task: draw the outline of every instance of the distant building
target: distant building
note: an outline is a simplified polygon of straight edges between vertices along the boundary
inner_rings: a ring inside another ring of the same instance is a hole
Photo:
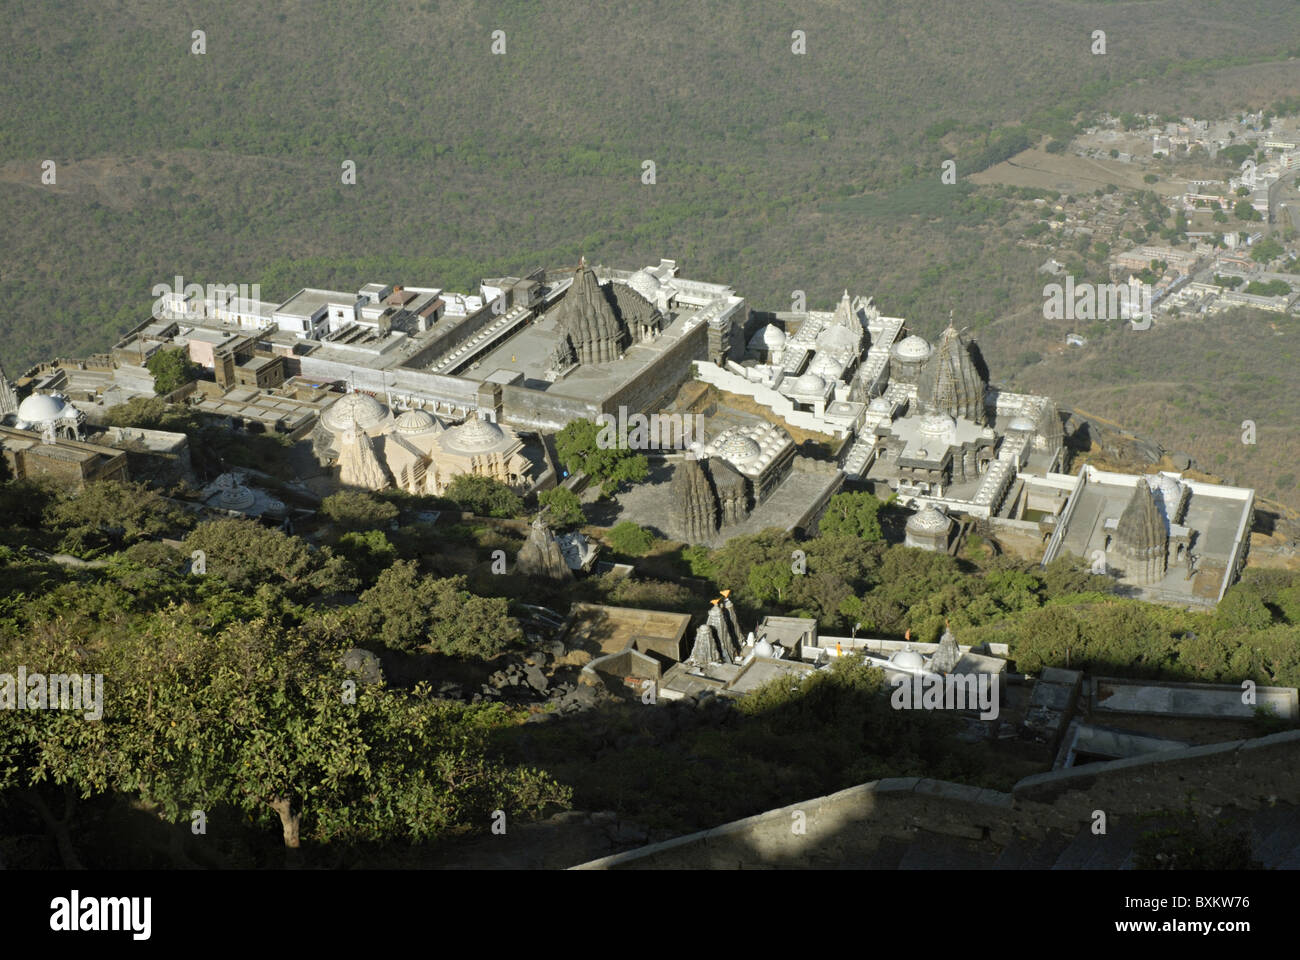
[[[129,475],[126,453],[113,448],[64,436],[57,436],[50,428],[43,434],[0,426],[0,450],[14,479],[48,478],[63,489],[79,491],[97,480],[129,480]]]

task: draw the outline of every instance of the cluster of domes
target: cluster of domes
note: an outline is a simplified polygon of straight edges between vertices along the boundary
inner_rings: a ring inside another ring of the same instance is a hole
[[[719,451],[725,458],[735,463],[747,461],[760,455],[761,449],[758,443],[752,438],[739,432],[730,436],[720,444]]]
[[[752,477],[760,474],[791,441],[784,431],[772,424],[763,424],[748,428],[734,427],[728,428],[703,447],[702,455],[707,456],[716,456],[729,463],[744,474]]]
[[[437,431],[439,426],[435,418],[427,412],[422,410],[413,409],[400,414],[394,422],[394,430],[400,434],[409,435],[417,435]]]

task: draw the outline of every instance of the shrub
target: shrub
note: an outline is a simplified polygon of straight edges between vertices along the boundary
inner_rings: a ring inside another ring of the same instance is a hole
[[[655,538],[650,532],[631,521],[622,521],[609,530],[608,539],[612,547],[618,552],[631,556],[641,556],[648,552]]]

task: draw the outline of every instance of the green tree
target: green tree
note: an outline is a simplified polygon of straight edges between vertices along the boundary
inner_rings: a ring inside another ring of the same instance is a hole
[[[343,615],[348,635],[360,637],[372,637],[392,649],[410,653],[425,652],[467,658],[492,657],[522,640],[523,634],[518,622],[508,614],[508,600],[483,597],[468,592],[465,577],[440,579],[419,575],[415,562],[398,560],[381,573],[374,586],[362,593],[358,602]]]
[[[68,552],[83,556],[92,556],[112,547],[125,547],[146,539],[155,539],[165,534],[182,531],[193,523],[189,514],[140,483],[105,480],[89,484],[79,493],[62,497],[46,508],[46,517],[49,530],[61,535],[60,548]]]
[[[486,757],[484,730],[468,722],[464,709],[430,699],[421,687],[410,695],[360,681],[341,666],[338,647],[320,646],[306,634],[280,631],[265,621],[235,624],[212,636],[182,610],[157,619],[150,630],[115,649],[105,668],[113,680],[114,710],[116,787],[135,792],[171,820],[188,819],[190,810],[224,804],[247,812],[255,822],[277,824],[291,864],[302,841],[353,843],[428,839],[504,808],[523,813],[568,800],[567,792],[537,772],[494,764]]]
[[[339,553],[351,561],[356,568],[369,576],[375,575],[389,565],[396,558],[397,550],[382,530],[368,530],[366,531],[350,531],[340,538],[338,546]]]
[[[631,521],[621,521],[609,530],[608,537],[611,546],[620,553],[631,556],[641,556],[648,552],[655,539],[651,532]]]
[[[558,486],[538,494],[538,505],[546,508],[548,518],[553,525],[560,527],[570,527],[582,525],[586,521],[580,498],[568,488]]]
[[[621,485],[642,482],[648,476],[649,468],[646,456],[616,445],[601,445],[598,441],[600,427],[592,421],[577,420],[569,423],[555,437],[556,452],[561,464],[571,473],[585,473],[600,484],[602,492],[607,495],[614,493]]]
[[[881,539],[883,535],[878,516],[883,502],[868,492],[841,492],[831,497],[819,522],[819,532],[826,537],[846,536],[873,541]]]
[[[396,505],[359,490],[343,490],[326,497],[322,502],[320,513],[342,528],[348,530],[365,530],[388,527],[400,515]]]
[[[523,501],[510,487],[492,478],[468,474],[459,474],[452,479],[445,492],[445,496],[463,509],[480,516],[503,518],[519,517],[524,511]]]
[[[183,349],[160,349],[147,359],[145,366],[154,377],[156,393],[160,395],[167,394],[196,379],[199,368],[189,361],[187,354]]]
[[[243,518],[227,518],[200,523],[185,540],[187,551],[204,550],[207,576],[216,576],[237,591],[252,592],[264,587],[281,590],[288,596],[301,599],[317,593],[343,592],[355,588],[357,582],[342,558],[334,555],[327,546],[314,551],[301,539]]]

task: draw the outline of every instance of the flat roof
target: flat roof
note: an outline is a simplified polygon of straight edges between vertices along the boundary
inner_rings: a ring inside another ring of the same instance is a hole
[[[321,309],[333,304],[352,306],[358,298],[358,294],[312,288],[303,288],[275,309],[275,313],[304,317],[311,317]]]
[[[677,640],[684,634],[692,617],[687,614],[590,604],[583,604],[575,607],[567,635],[572,638],[595,642],[604,654],[618,653],[627,647],[635,637],[663,638]]]
[[[1146,683],[1117,678],[1097,677],[1092,680],[1093,711],[1104,713],[1124,713],[1213,718],[1253,718],[1258,707],[1270,709],[1281,719],[1294,719],[1297,714],[1297,688],[1256,686],[1254,704],[1243,703],[1243,688],[1239,685],[1223,685],[1180,683]]]

